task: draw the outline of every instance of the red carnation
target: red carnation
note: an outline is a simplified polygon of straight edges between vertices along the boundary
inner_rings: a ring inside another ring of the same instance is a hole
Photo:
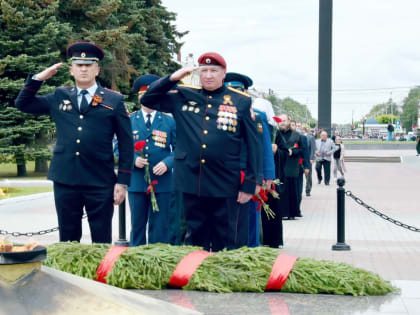
[[[295,148],[299,148],[299,147],[298,143],[295,143],[294,146]]]
[[[137,141],[134,146],[135,152],[141,152],[146,145],[146,141],[142,140],[141,141]]]
[[[282,122],[282,119],[278,117],[274,116],[273,119],[278,123]]]
[[[298,164],[303,164],[303,158],[300,158],[298,162]]]

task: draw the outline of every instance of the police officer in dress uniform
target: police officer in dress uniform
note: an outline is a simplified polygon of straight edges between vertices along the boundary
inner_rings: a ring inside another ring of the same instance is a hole
[[[170,224],[170,207],[172,183],[173,151],[175,147],[175,122],[173,118],[167,115],[142,105],[141,109],[131,114],[130,117],[132,129],[132,135],[134,143],[141,140],[146,141],[146,145],[143,149],[142,156],[138,153],[135,153],[134,158],[135,163],[130,185],[128,189],[128,197],[131,213],[131,223],[130,246],[146,245],[146,226],[148,223],[148,243],[169,243],[171,236],[169,232],[172,224]],[[150,74],[143,75],[136,79],[133,85],[133,89],[138,95],[139,102],[141,105],[141,99],[150,84],[160,78],[155,75]],[[157,180],[157,184],[153,186],[155,191],[159,211],[153,211],[150,195],[147,191],[151,189],[145,179],[145,166],[149,164],[149,172],[151,177],[151,181]],[[117,141],[114,150],[116,154],[119,146]]]
[[[226,71],[226,62],[218,53],[205,53],[198,59],[199,67],[189,67],[180,69],[172,74],[152,83],[142,100],[143,105],[159,110],[173,113],[176,122],[177,142],[174,159],[175,185],[183,192],[185,215],[187,229],[185,241],[188,244],[201,246],[208,250],[218,251],[229,245],[229,231],[231,215],[237,209],[237,203],[247,203],[255,192],[257,178],[257,131],[250,114],[251,98],[245,93],[224,86],[223,81]],[[248,171],[242,184],[240,176],[240,155],[242,138],[247,142],[247,151]],[[194,70],[199,70],[202,87],[191,87],[176,84]]]
[[[71,44],[67,49],[67,53],[73,63],[69,69],[75,80],[76,86],[56,88],[53,93],[40,96],[36,94],[44,81],[56,74],[62,63],[56,64],[35,75],[29,75],[15,102],[16,107],[23,112],[50,115],[56,124],[57,140],[50,166],[48,178],[54,182],[54,195],[58,220],[60,241],[80,241],[82,233],[82,224],[81,222],[84,207],[88,217],[92,241],[96,243],[110,243],[112,239],[111,223],[114,209],[113,205],[118,205],[124,200],[127,186],[130,182],[131,171],[133,160],[133,144],[130,120],[121,94],[101,87],[95,80],[100,70],[98,63],[104,56],[102,49],[94,44],[86,42]],[[118,176],[114,171],[114,163],[112,143],[115,133],[119,141],[120,153]]]
[[[266,114],[252,107],[252,113],[254,121],[256,125],[259,137],[258,168],[258,184],[270,187],[275,176],[274,169],[274,161],[271,144],[270,131]],[[248,246],[253,247],[259,246],[260,230],[260,211],[257,211],[257,202],[251,201],[246,204],[239,205],[235,220],[234,233],[234,247]],[[245,92],[253,83],[252,79],[245,75],[232,72],[226,73],[225,85]],[[246,155],[244,155],[242,167],[244,172],[247,173],[246,166]],[[246,143],[244,143],[244,148],[246,149]],[[245,149],[243,152],[246,153]]]

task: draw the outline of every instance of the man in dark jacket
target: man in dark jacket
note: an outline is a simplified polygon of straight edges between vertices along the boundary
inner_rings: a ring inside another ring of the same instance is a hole
[[[208,250],[218,251],[229,245],[229,219],[237,208],[237,203],[247,203],[255,192],[257,179],[257,131],[250,113],[251,99],[246,93],[224,86],[223,82],[226,72],[226,62],[218,53],[206,53],[199,57],[199,68],[190,67],[181,69],[153,83],[143,97],[141,102],[146,106],[161,111],[172,113],[176,122],[177,138],[174,160],[175,185],[183,194],[187,231],[185,241],[188,244],[201,246]],[[202,87],[182,86],[177,83],[195,70],[199,70]],[[240,150],[242,138],[247,142],[248,174],[241,180]]]
[[[23,112],[50,115],[56,124],[57,140],[47,179],[54,181],[54,194],[59,226],[60,241],[80,241],[82,233],[81,219],[85,207],[90,227],[92,241],[96,243],[108,243],[112,241],[111,225],[114,208],[113,204],[118,205],[125,199],[126,187],[130,182],[133,154],[133,145],[130,120],[121,94],[101,87],[95,80],[100,70],[98,63],[104,56],[102,49],[91,43],[81,42],[68,46],[67,53],[72,61],[70,71],[75,80],[75,86],[59,87],[52,93],[40,96],[36,94],[44,81],[55,75],[62,64],[58,63],[35,75],[29,75],[15,102],[16,107]],[[115,133],[120,143],[120,154],[118,176],[114,171],[114,160],[112,143]]]

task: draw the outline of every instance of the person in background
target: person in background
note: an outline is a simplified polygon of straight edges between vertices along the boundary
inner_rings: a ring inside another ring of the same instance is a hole
[[[310,132],[307,127],[303,127],[303,134],[307,137],[309,146],[309,159],[310,161],[309,170],[307,174],[305,172],[306,181],[306,185],[305,189],[306,193],[306,196],[311,196],[312,184],[312,171],[313,165],[315,162],[315,153],[316,147],[315,138]]]
[[[420,128],[418,128],[417,131],[416,147],[417,154],[415,155],[418,156],[420,155]]]
[[[302,144],[302,149],[300,157],[298,162],[299,166],[298,187],[298,213],[297,217],[302,217],[301,209],[301,205],[303,190],[303,176],[309,173],[310,164],[309,157],[309,145],[308,140],[306,136],[302,134],[302,125],[300,122],[296,122],[292,120],[291,123],[291,129],[299,133],[300,140]]]
[[[342,142],[342,140],[340,136],[336,136],[335,141],[335,146],[336,146],[335,150],[333,154],[334,160],[334,168],[333,170],[334,178],[337,178],[337,169],[341,176],[342,177],[344,177],[345,168],[344,163],[344,146]]]
[[[333,153],[335,149],[335,145],[331,139],[327,138],[327,132],[323,130],[320,134],[320,139],[316,139],[316,149],[315,153],[316,161],[316,169],[318,181],[318,184],[321,184],[323,178],[322,175],[322,169],[324,169],[324,181],[325,185],[329,185],[331,172],[331,162]]]
[[[232,248],[238,248],[244,246],[254,247],[259,246],[260,230],[260,211],[257,211],[257,203],[251,200],[246,204],[238,204],[238,211],[235,215],[235,219],[230,221],[235,222],[232,230],[234,235]],[[258,185],[271,185],[274,178],[274,160],[271,147],[271,141],[269,125],[265,113],[261,111],[252,109],[252,115],[258,131],[259,148],[258,171]],[[245,75],[232,72],[227,73],[224,81],[226,86],[246,93],[248,89],[253,83],[252,79]],[[241,167],[246,175],[246,142],[243,140]]]
[[[305,146],[299,133],[291,129],[291,120],[287,115],[283,114],[279,116],[280,120],[279,127],[280,132],[277,136],[283,137],[287,152],[284,167],[284,180],[283,184],[284,192],[283,196],[280,196],[280,204],[282,217],[293,220],[299,215],[299,190],[298,186],[299,170],[301,167],[299,164],[299,160],[303,153]]]
[[[279,195],[279,199],[273,198],[271,194],[268,195],[268,200],[267,202],[271,210],[275,213],[275,217],[270,219],[265,215],[261,216],[263,235],[263,245],[275,248],[283,247],[284,243],[283,236],[283,225],[282,221],[283,213],[285,212],[289,213],[290,203],[294,204],[294,193],[292,193],[298,189],[294,189],[293,179],[286,178],[285,173],[286,162],[290,154],[289,148],[287,146],[285,138],[281,130],[285,130],[285,124],[280,129],[280,124],[283,119],[288,119],[287,115],[280,115],[280,117],[274,117],[278,127],[276,130],[274,142],[272,145],[272,151],[274,155],[275,174],[275,178],[279,180],[280,184],[275,186],[274,189]],[[289,199],[289,193],[293,197]],[[290,168],[288,171],[288,175],[290,175]]]
[[[134,143],[141,141],[147,142],[140,155],[137,151],[134,155],[134,166],[128,193],[131,215],[130,246],[136,246],[155,243],[170,243],[171,237],[170,228],[176,221],[170,221],[170,209],[171,194],[173,189],[172,184],[173,153],[176,142],[176,132],[174,118],[152,109],[141,104],[141,99],[151,83],[159,79],[157,75],[147,74],[137,78],[133,85],[133,91],[138,94],[138,99],[141,109],[131,114],[130,118],[132,126],[132,136]],[[154,190],[159,211],[154,211],[152,205],[150,189]],[[152,188],[145,178],[145,166],[148,166],[152,184],[156,180]],[[114,151],[118,157],[118,140],[114,146]],[[146,242],[146,225],[148,238]]]

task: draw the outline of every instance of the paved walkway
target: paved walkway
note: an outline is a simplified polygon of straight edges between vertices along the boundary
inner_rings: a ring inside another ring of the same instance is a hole
[[[348,197],[346,197],[346,243],[351,246],[351,250],[346,252],[331,251],[331,247],[336,241],[336,186],[332,181],[330,186],[318,185],[314,174],[314,186],[311,197],[303,197],[302,210],[304,217],[294,221],[284,221],[284,232],[285,246],[281,251],[299,256],[342,261],[379,273],[383,277],[390,280],[397,280],[396,284],[403,289],[402,295],[389,295],[385,297],[366,297],[362,298],[270,293],[264,294],[213,294],[198,292],[186,292],[174,290],[154,291],[141,291],[141,293],[199,310],[207,314],[381,314],[385,313],[400,314],[419,314],[420,292],[420,233],[409,231],[390,223],[367,211]],[[403,163],[348,163],[345,189],[351,191],[371,206],[400,221],[420,228],[420,204],[417,200],[419,193],[420,169],[420,157],[416,157],[414,151],[349,151],[347,155],[403,156]],[[51,227],[57,225],[52,194],[46,197],[18,202],[12,201],[0,204],[0,229],[6,229],[10,231],[34,231]],[[52,243],[58,240],[57,232],[43,236],[32,237],[42,243]],[[89,242],[89,231],[86,221],[83,227],[83,242]],[[114,216],[114,240],[118,239],[117,216]]]

